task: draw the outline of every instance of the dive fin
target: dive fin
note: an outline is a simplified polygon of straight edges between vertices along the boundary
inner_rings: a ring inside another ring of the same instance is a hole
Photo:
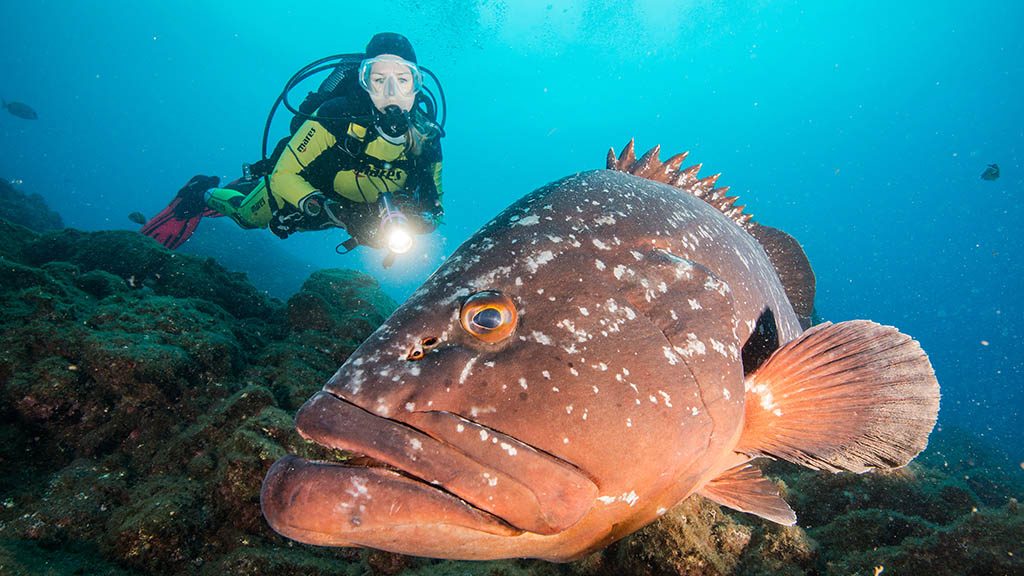
[[[182,200],[176,197],[166,208],[152,218],[141,227],[140,233],[153,238],[166,247],[172,250],[176,249],[186,242],[194,232],[203,217],[220,216],[217,212],[210,209],[205,209],[197,214],[184,217],[179,215],[178,205]]]
[[[736,450],[751,456],[773,456],[814,469],[861,472],[874,468],[888,469],[904,466],[926,447],[928,436],[935,424],[939,405],[939,386],[928,358],[917,342],[892,327],[863,320],[854,320],[833,325],[829,323],[816,325],[776,351],[760,368],[745,379],[746,405],[744,430]]]
[[[179,191],[167,207],[142,226],[140,233],[155,239],[166,247],[173,250],[179,247],[191,237],[202,218],[222,216],[220,213],[206,206],[205,197],[206,191],[219,184],[219,178],[215,176],[195,175]]]
[[[796,514],[782,498],[776,485],[762,475],[759,469],[748,462],[725,471],[698,491],[700,495],[728,508],[755,515],[779,524],[790,526],[796,524]]]
[[[815,288],[815,276],[805,252],[795,238],[784,232],[775,228],[751,222],[747,230],[763,247],[780,278],[786,294],[798,317],[802,328],[806,329],[810,327],[814,308]]]

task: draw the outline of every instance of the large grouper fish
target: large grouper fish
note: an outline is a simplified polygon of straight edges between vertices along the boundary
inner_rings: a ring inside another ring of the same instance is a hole
[[[800,247],[788,234],[754,223],[711,177],[697,179],[698,166],[680,170],[684,154],[661,163],[657,147],[637,160],[632,141],[618,158],[610,151],[607,169],[579,173],[542,187],[514,203],[467,240],[396,312],[351,355],[327,384],[298,411],[295,424],[302,437],[352,455],[332,463],[284,456],[267,473],[261,493],[262,510],[272,528],[288,538],[315,545],[371,547],[410,555],[457,559],[537,558],[569,562],[638,530],[695,492],[724,506],[788,525],[796,523],[796,515],[751,460],[760,457],[779,458],[818,470],[860,472],[904,466],[924,449],[938,413],[939,389],[932,367],[917,342],[893,328],[859,320],[803,328],[813,305],[813,275]]]

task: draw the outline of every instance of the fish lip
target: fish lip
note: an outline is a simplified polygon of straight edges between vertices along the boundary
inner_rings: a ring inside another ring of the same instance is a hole
[[[260,493],[261,510],[271,528],[285,537],[309,544],[325,546],[363,546],[405,553],[416,553],[426,534],[429,541],[437,541],[435,530],[443,530],[467,540],[478,534],[499,538],[520,535],[521,531],[451,495],[421,482],[382,468],[340,465],[336,463],[307,460],[288,454],[273,464],[265,476]],[[395,505],[415,498],[415,506]]]
[[[296,416],[296,428],[303,437],[324,446],[364,455],[367,467],[388,469],[434,490],[451,495],[478,511],[492,516],[517,529],[546,535],[559,533],[573,525],[588,512],[596,500],[597,487],[584,473],[554,456],[455,414],[444,412],[402,413],[403,420],[376,415],[352,401],[322,390],[308,400]],[[460,426],[471,428],[471,434],[456,434],[455,429]],[[514,443],[517,458],[509,458]],[[488,442],[482,442],[486,431]]]

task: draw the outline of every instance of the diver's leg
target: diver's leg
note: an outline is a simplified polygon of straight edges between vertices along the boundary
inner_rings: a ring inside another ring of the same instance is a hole
[[[206,202],[207,206],[231,218],[240,226],[247,229],[260,228],[266,228],[271,219],[272,213],[269,203],[268,193],[264,180],[260,179],[254,188],[247,194],[241,191],[230,188],[211,188],[206,195]]]

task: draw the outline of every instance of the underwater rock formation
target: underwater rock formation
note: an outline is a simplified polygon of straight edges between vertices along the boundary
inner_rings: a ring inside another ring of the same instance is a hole
[[[395,306],[371,278],[353,271],[325,270],[312,274],[288,303],[266,298],[244,279],[210,260],[170,252],[137,233],[60,231],[41,235],[0,219],[0,504],[0,574],[75,574],[420,575],[455,574],[517,576],[871,574],[875,565],[895,574],[1024,573],[1024,522],[1014,500],[1022,495],[1019,468],[996,473],[980,447],[954,431],[939,430],[920,462],[893,474],[818,475],[780,464],[765,467],[797,510],[800,526],[785,529],[693,497],[635,535],[572,564],[558,565],[538,561],[444,562],[363,550],[315,548],[291,543],[271,532],[259,514],[259,485],[269,465],[287,452],[311,459],[327,455],[295,434],[291,416]]]
[[[0,178],[0,218],[38,232],[42,232],[64,228],[63,222],[60,215],[50,209],[42,196],[36,193],[29,194],[21,191],[14,186],[6,179]]]

